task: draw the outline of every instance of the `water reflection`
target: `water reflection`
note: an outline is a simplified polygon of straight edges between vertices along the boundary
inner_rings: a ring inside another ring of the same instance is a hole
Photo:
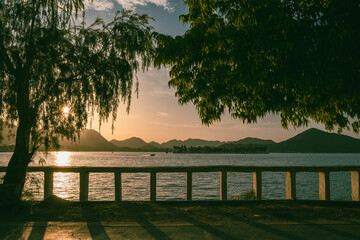
[[[71,152],[56,152],[55,165],[58,166],[70,166],[70,160]]]
[[[58,173],[54,173],[54,194],[62,198],[70,200],[79,200],[79,174],[73,173],[64,173],[60,172]]]
[[[79,183],[78,174],[74,173],[64,173],[58,172],[60,173],[54,173],[54,194],[62,198],[64,198],[70,200],[78,200]],[[57,166],[71,166],[71,158],[73,153],[69,152],[56,152],[55,154],[54,165]]]

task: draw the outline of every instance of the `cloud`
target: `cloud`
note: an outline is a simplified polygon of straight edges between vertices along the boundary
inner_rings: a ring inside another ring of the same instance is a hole
[[[157,112],[157,114],[163,117],[167,117],[170,115],[168,113],[162,112]]]
[[[158,96],[156,97],[162,96],[166,96],[175,97],[175,90],[171,89],[151,89],[151,91],[144,93],[151,96]]]
[[[157,6],[163,7],[166,10],[170,12],[172,12],[174,9],[168,1],[169,0],[116,0],[122,7],[126,9],[130,9],[134,10],[136,7],[137,6],[145,6],[149,3],[154,4]]]
[[[85,2],[84,0],[85,9],[91,9],[99,11],[103,11],[113,9],[114,7],[114,5],[112,1],[108,0],[96,0],[90,1],[92,0],[86,0]]]
[[[154,96],[169,96],[174,97],[175,95],[176,90],[173,88],[169,88],[168,84],[169,78],[169,72],[163,68],[159,69],[155,69],[153,68],[146,72],[140,72],[137,74],[140,84],[140,92],[147,95]]]

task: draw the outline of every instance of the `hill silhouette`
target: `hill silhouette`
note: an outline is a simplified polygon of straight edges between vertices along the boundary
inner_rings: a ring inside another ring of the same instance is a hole
[[[60,142],[60,149],[58,150],[69,151],[113,151],[117,149],[117,147],[105,139],[100,133],[95,130],[91,129],[85,129],[85,130],[81,132],[80,137],[76,142],[71,142],[70,140],[64,139]]]
[[[253,144],[268,145],[276,143],[272,140],[267,140],[256,138],[249,137],[245,138],[231,143],[242,144]]]
[[[301,133],[292,138],[276,144],[269,145],[269,152],[290,153],[360,153],[360,139],[356,139],[348,136],[325,132],[315,128],[312,128]]]
[[[131,137],[133,138],[122,140],[111,140],[110,143],[111,143],[117,147],[117,150],[122,151],[161,151],[161,145],[158,143],[153,141],[149,143],[146,142],[140,138],[136,137]]]
[[[245,145],[253,145],[264,146],[268,146],[273,144],[277,144],[272,140],[265,140],[257,138],[247,137],[248,138],[241,139],[237,141],[232,142],[223,144],[218,147],[228,149],[233,149],[237,148],[242,147]]]
[[[80,135],[80,139],[74,143],[68,140],[64,140],[60,141],[60,150],[67,151],[165,151],[172,151],[173,147],[179,147],[183,146],[190,147],[219,147],[225,149],[233,149],[240,148],[246,145],[267,146],[268,152],[287,153],[360,153],[360,139],[353,138],[348,136],[325,132],[318,129],[312,128],[301,133],[289,139],[279,143],[275,143],[274,141],[248,137],[240,140],[231,142],[211,141],[200,139],[188,139],[183,141],[174,139],[160,144],[153,141],[148,143],[140,138],[134,137],[123,140],[114,140],[108,141],[97,131],[89,129],[85,129]],[[9,141],[5,138],[0,146],[0,151],[12,151],[14,146],[14,140]],[[5,131],[3,133],[5,137]]]
[[[114,140],[114,139],[109,142],[116,146],[122,148],[141,148],[147,145],[147,143],[143,140],[140,138],[136,137],[132,137],[132,138],[124,140]]]
[[[171,140],[170,140],[167,142],[161,144],[161,147],[164,148],[173,148],[175,146],[180,146],[184,145],[183,142],[184,141],[173,139]]]
[[[215,147],[219,146],[224,143],[223,142],[217,141],[210,141],[199,139],[192,139],[190,138],[184,141],[174,139],[164,143],[158,143],[153,141],[149,143],[147,143],[143,140],[141,138],[133,137],[132,138],[123,140],[111,140],[110,142],[118,147],[123,148],[136,148],[149,149],[153,148],[158,149],[171,149],[175,146],[184,146],[191,147],[189,146],[198,147],[203,147],[208,146]]]

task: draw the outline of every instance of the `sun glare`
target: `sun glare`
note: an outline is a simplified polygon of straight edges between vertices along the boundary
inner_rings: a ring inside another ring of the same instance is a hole
[[[67,115],[68,114],[70,109],[66,106],[63,108],[63,113]]]
[[[70,158],[71,152],[58,152],[57,151],[56,156],[55,162],[56,166],[69,166],[70,164]]]

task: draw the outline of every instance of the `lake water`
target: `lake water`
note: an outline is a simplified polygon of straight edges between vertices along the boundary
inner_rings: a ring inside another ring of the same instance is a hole
[[[228,154],[174,154],[158,153],[154,156],[150,156],[150,153],[98,152],[54,152],[47,156],[45,165],[50,166],[99,166],[134,167],[159,166],[199,166],[222,165],[257,166],[338,166],[355,165],[360,166],[360,154]],[[186,173],[159,173],[157,177],[157,200],[186,200]],[[122,173],[123,200],[150,200],[150,178],[149,173]],[[193,200],[199,200],[220,199],[219,172],[212,173],[193,173]],[[114,178],[112,173],[90,173],[89,194],[89,200],[114,200]],[[79,175],[75,173],[54,173],[54,194],[60,197],[71,200],[79,200]],[[279,173],[263,172],[263,199],[285,199],[285,173]],[[335,172],[330,174],[331,200],[351,200],[351,185],[350,172]],[[297,185],[297,198],[302,199],[318,199],[318,173],[298,173],[296,177]],[[228,200],[233,196],[238,196],[252,189],[252,173],[228,173]],[[37,173],[30,173],[26,184],[28,189],[35,195],[35,199],[41,200],[43,195],[43,174]],[[0,166],[6,166],[12,153],[0,153]],[[37,156],[31,165],[37,165],[41,156]],[[0,173],[1,178],[5,173]]]

